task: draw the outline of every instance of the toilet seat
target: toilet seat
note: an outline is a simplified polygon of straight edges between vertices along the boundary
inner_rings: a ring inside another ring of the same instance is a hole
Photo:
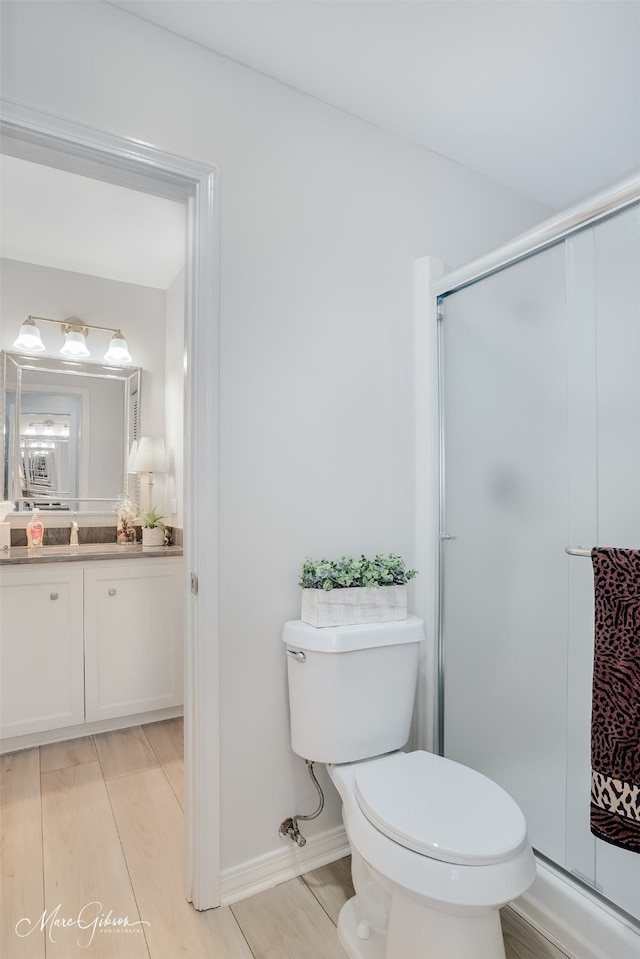
[[[518,854],[527,844],[526,822],[518,805],[501,787],[475,770],[431,753],[418,751],[410,753],[397,752],[358,765],[354,775],[356,799],[359,807],[371,824],[390,839],[419,854],[448,863],[463,865],[485,865],[503,862]]]

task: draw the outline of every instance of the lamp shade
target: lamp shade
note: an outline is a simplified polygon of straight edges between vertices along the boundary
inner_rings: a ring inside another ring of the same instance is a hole
[[[138,445],[138,441],[134,440],[132,443],[128,459],[128,465],[127,470],[128,474],[133,474],[137,473],[135,463],[137,455]]]
[[[166,456],[164,438],[142,437],[139,441],[136,453],[133,459],[134,472],[166,472]]]
[[[86,340],[84,334],[78,330],[70,330],[65,335],[65,341],[63,346],[60,351],[62,355],[75,358],[82,357],[87,357],[91,355],[86,344]]]
[[[12,345],[16,349],[31,352],[42,352],[46,349],[42,341],[39,329],[32,318],[28,317],[22,325],[18,336]]]
[[[128,350],[128,346],[124,337],[120,331],[116,331],[110,342],[108,350],[104,357],[107,362],[112,362],[122,364],[127,364],[132,362],[132,358]]]

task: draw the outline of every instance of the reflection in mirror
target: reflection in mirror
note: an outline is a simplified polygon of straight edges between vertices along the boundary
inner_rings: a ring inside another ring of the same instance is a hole
[[[141,370],[29,356],[5,352],[2,364],[4,379],[2,390],[4,433],[1,488],[4,499],[15,501],[17,511],[38,509],[93,512],[110,511],[121,494],[136,495],[128,489],[127,461],[130,445],[138,436]]]
[[[70,499],[79,495],[78,485],[76,427],[71,427],[71,415],[64,413],[56,414],[53,420],[49,414],[45,420],[38,411],[27,416],[23,412],[20,417],[20,450],[19,467],[21,487],[29,497],[34,497],[34,505],[42,505],[36,499],[48,496]],[[22,409],[25,409],[27,394],[22,395]],[[73,457],[74,465],[70,465]]]

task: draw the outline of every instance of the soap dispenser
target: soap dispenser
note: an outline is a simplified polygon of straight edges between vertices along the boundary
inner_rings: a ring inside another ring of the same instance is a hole
[[[78,533],[78,523],[74,520],[71,526],[70,537],[69,546],[79,546]]]
[[[34,509],[32,517],[26,527],[27,543],[30,548],[40,547],[43,545],[44,535],[44,526],[42,522],[39,518],[37,509]]]

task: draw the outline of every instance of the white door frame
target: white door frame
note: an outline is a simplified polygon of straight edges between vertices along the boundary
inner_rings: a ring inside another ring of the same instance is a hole
[[[186,649],[185,678],[186,896],[197,909],[207,909],[220,904],[219,815],[218,536],[218,524],[219,240],[219,171],[215,167],[164,152],[139,141],[119,137],[0,98],[1,120],[0,152],[185,203],[187,210],[186,297],[186,374],[184,470],[185,590],[188,597],[185,629]]]

